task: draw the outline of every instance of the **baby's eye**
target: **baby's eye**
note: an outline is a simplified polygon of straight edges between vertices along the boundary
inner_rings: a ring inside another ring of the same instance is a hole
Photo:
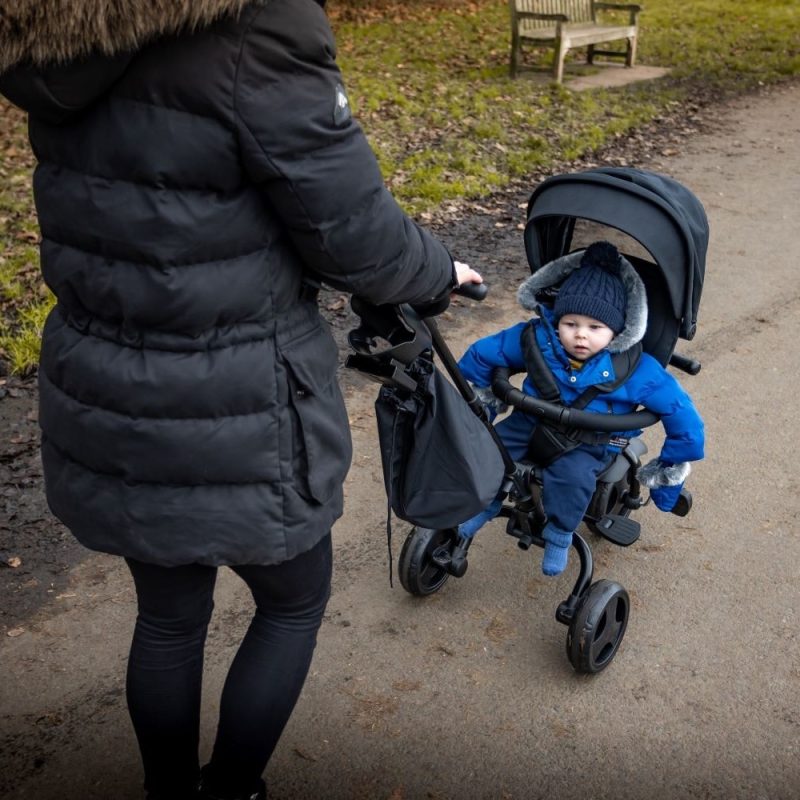
[[[598,325],[590,325],[590,329],[594,331],[601,330],[602,326]]]

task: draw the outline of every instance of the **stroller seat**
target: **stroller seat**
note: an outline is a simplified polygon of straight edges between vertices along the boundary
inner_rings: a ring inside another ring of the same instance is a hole
[[[647,451],[647,446],[641,438],[631,438],[623,449],[614,454],[609,464],[598,476],[596,486],[583,520],[589,530],[617,545],[628,547],[640,537],[641,527],[638,522],[629,518],[630,513],[643,505],[635,474],[641,463],[641,458]],[[514,496],[515,492],[512,488],[511,505],[501,511],[499,516],[508,516],[509,520],[506,532],[518,539],[518,546],[526,551],[534,542],[540,545],[538,532],[544,527],[546,520],[541,501],[542,485],[542,468],[531,461],[521,461],[519,467],[528,477],[527,484],[530,490],[530,501]]]

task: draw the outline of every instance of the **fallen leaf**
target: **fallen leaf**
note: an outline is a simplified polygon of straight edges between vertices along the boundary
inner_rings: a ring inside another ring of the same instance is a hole
[[[12,568],[17,568],[22,565],[22,561],[20,557],[16,556],[12,556],[7,559],[7,565]]]
[[[421,684],[419,681],[409,680],[399,680],[392,683],[392,688],[398,691],[409,692],[420,690]]]
[[[294,747],[293,750],[296,755],[301,758],[309,761],[316,762],[318,758],[302,750],[298,747]]]
[[[10,637],[17,637],[25,632],[25,628],[20,627],[16,628],[12,628],[7,631],[6,635]]]

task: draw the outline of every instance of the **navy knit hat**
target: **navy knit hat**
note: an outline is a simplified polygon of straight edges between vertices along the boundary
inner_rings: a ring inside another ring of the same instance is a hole
[[[584,253],[579,267],[569,274],[560,287],[553,308],[556,321],[566,314],[578,314],[591,317],[605,324],[617,335],[625,326],[626,291],[620,276],[621,265],[619,251],[610,242],[602,241],[591,244]]]

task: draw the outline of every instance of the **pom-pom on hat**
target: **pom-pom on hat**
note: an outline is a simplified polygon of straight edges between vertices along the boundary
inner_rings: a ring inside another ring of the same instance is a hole
[[[602,241],[591,244],[583,254],[579,267],[569,274],[560,287],[553,308],[556,321],[566,314],[578,314],[591,317],[605,324],[617,335],[625,326],[626,300],[626,291],[620,275],[621,267],[621,257],[616,247],[608,242]]]

